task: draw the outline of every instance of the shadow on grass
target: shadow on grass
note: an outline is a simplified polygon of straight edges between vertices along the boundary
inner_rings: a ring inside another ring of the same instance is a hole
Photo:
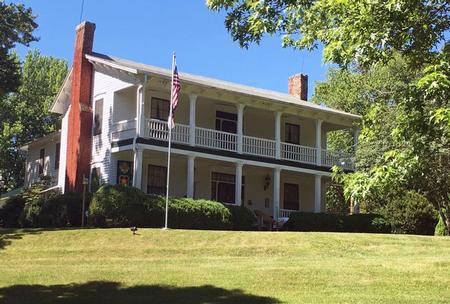
[[[12,241],[16,240],[20,240],[25,235],[35,234],[39,234],[45,229],[22,229],[6,228],[4,229],[0,229],[0,250],[4,249],[6,247],[12,243]]]
[[[246,294],[241,290],[228,290],[209,285],[189,287],[178,287],[159,285],[142,285],[129,287],[123,286],[119,283],[106,281],[94,281],[81,284],[57,285],[46,286],[40,285],[16,285],[0,288],[0,303],[18,304],[37,303],[55,303],[59,304],[86,303],[106,304],[125,303],[150,303],[155,304],[160,303],[207,304],[224,304],[239,303],[262,304],[269,304],[282,303],[278,300],[273,298],[254,295]]]

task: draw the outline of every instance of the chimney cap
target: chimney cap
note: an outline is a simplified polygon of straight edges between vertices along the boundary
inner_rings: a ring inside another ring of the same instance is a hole
[[[90,26],[94,28],[94,30],[96,26],[95,23],[93,23],[88,21],[85,21],[81,22],[81,23],[77,25],[75,30],[78,31],[87,26]]]

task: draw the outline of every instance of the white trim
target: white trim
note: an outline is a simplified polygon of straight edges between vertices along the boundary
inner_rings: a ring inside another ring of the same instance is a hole
[[[331,172],[327,172],[296,167],[275,164],[256,161],[250,160],[244,160],[236,158],[206,153],[200,152],[195,152],[194,151],[196,157],[222,161],[232,163],[241,162],[245,165],[251,165],[260,167],[271,168],[279,168],[283,170],[303,173],[317,175],[327,176],[331,177],[332,173]],[[153,150],[155,151],[167,153],[167,147],[163,147],[154,145],[142,144],[138,145],[143,149]],[[133,145],[126,145],[128,146],[115,147],[110,150],[113,153],[132,150]],[[181,149],[172,148],[171,152],[182,155],[188,155],[193,153],[193,152]]]

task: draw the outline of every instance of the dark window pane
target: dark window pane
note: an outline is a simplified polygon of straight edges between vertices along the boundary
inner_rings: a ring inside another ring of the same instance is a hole
[[[293,184],[285,183],[284,186],[284,209],[293,210],[299,210],[299,189],[297,184]]]
[[[54,168],[55,170],[59,169],[60,157],[60,143],[58,143],[56,144],[55,157]]]
[[[101,134],[102,130],[103,114],[103,99],[101,99],[95,102],[94,124],[94,132],[93,130],[94,135],[98,135]]]
[[[147,189],[147,193],[151,194],[164,195],[166,192],[167,173],[167,169],[168,168],[160,166],[150,165],[148,167]]]
[[[169,115],[170,105],[169,100],[167,100],[156,98],[152,98],[151,103],[151,112],[150,114],[151,118],[160,120],[167,121]]]
[[[91,175],[91,192],[95,192],[99,189],[101,182],[101,173],[100,168],[92,168]]]
[[[285,126],[285,140],[287,143],[298,144],[300,143],[300,129],[299,125],[292,124],[286,123]]]
[[[40,149],[39,167],[39,174],[43,174],[45,162],[45,149]]]

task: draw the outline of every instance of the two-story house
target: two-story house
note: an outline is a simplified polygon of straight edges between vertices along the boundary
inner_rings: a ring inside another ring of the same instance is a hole
[[[287,217],[292,210],[320,212],[325,210],[324,194],[331,175],[330,168],[335,164],[352,170],[352,158],[347,154],[326,150],[327,132],[354,127],[361,117],[352,114],[318,105],[307,101],[307,75],[295,75],[288,79],[289,95],[180,72],[182,86],[181,97],[176,112],[176,125],[172,132],[171,177],[169,192],[171,196],[213,199],[225,203],[241,205],[278,217]],[[139,188],[148,193],[164,194],[166,185],[168,133],[167,120],[169,109],[171,70],[147,65],[92,52],[95,25],[86,21],[77,27],[73,66],[50,111],[63,115],[61,131],[28,145],[27,180],[28,185],[41,173],[54,174],[57,186],[63,191],[81,191],[83,177],[89,177],[92,191],[102,183],[125,184]]]

